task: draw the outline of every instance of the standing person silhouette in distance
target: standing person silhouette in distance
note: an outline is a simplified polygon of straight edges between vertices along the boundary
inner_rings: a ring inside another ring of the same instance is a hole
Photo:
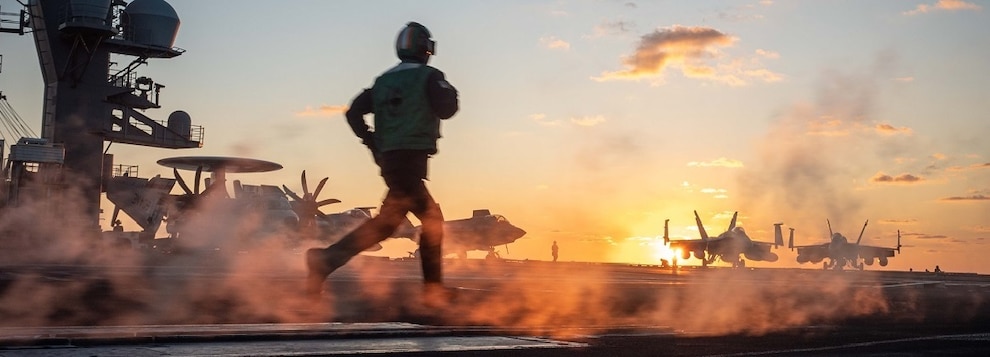
[[[552,248],[551,246],[553,262],[556,262],[558,259],[559,248],[556,241],[553,241]]]
[[[440,122],[453,116],[459,110],[457,90],[447,81],[443,72],[427,64],[431,56],[436,54],[436,44],[426,26],[410,21],[399,33],[395,45],[396,53],[401,62],[377,77],[372,87],[364,90],[353,100],[345,115],[352,130],[370,150],[388,189],[378,215],[367,221],[336,243],[324,249],[314,248],[306,252],[307,277],[305,290],[309,296],[320,296],[326,277],[361,252],[388,238],[405,219],[408,212],[412,212],[421,222],[419,248],[425,293],[443,292],[442,249],[444,219],[440,208],[425,185],[428,159],[437,153],[437,141],[440,137]],[[365,121],[365,114],[373,114],[373,130]]]

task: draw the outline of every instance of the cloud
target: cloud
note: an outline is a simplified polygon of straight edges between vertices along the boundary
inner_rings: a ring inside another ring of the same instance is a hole
[[[954,196],[942,198],[939,200],[944,201],[985,201],[990,200],[990,196],[985,195],[981,194],[976,194],[968,196]]]
[[[780,54],[778,52],[761,49],[757,49],[756,54],[761,57],[771,59],[778,59],[780,58]]]
[[[882,123],[880,124],[876,124],[875,129],[878,133],[885,135],[894,135],[901,134],[908,135],[912,134],[912,129],[907,127],[902,127],[898,128],[886,123]]]
[[[716,188],[704,188],[700,190],[701,193],[708,194],[712,195],[713,198],[718,199],[724,199],[728,198],[727,191],[726,189]]]
[[[918,4],[913,10],[902,12],[903,15],[911,16],[937,11],[963,11],[967,10],[978,11],[982,9],[981,6],[961,0],[938,0],[934,5],[924,4]]]
[[[549,49],[568,50],[570,49],[570,43],[554,36],[547,36],[539,39],[540,45],[544,47]]]
[[[883,219],[878,221],[878,223],[883,224],[899,225],[910,224],[917,224],[919,220],[911,218],[913,219]]]
[[[592,34],[585,37],[594,38],[598,38],[615,35],[623,35],[632,32],[636,27],[635,23],[627,21],[618,20],[616,21],[606,21],[594,27]]]
[[[330,117],[345,112],[348,108],[347,106],[339,105],[322,105],[317,108],[314,108],[308,105],[304,110],[295,112],[293,113],[297,117]]]
[[[812,120],[808,120],[806,134],[811,135],[829,137],[840,137],[847,136],[858,133],[869,133],[871,132],[886,136],[901,135],[913,135],[913,129],[906,127],[898,127],[885,123],[881,123],[871,126],[856,119],[846,121],[829,116],[825,116]]]
[[[985,163],[979,163],[971,164],[967,166],[953,166],[946,169],[949,171],[963,171],[983,169],[990,169],[990,162]]]
[[[571,117],[570,122],[579,126],[591,127],[605,122],[606,120],[604,116],[599,115],[597,116]]]
[[[601,115],[595,116],[571,117],[568,122],[577,126],[588,127],[596,126],[605,122],[606,122],[606,118]],[[544,126],[560,127],[564,125],[564,121],[557,119],[548,119],[546,114],[542,113],[538,113],[529,115],[529,118],[538,124]]]
[[[893,78],[894,81],[904,83],[909,83],[914,81],[916,79],[913,77],[909,76],[905,76],[903,77],[899,77]]]
[[[902,238],[906,237],[910,237],[920,239],[945,239],[949,238],[948,236],[939,234],[914,233],[902,232]]]
[[[814,120],[809,120],[807,123],[807,135],[828,136],[844,136],[849,135],[850,131],[841,120],[825,116]]]
[[[742,162],[738,160],[725,158],[726,157],[721,157],[711,161],[702,162],[694,161],[687,163],[687,166],[692,167],[717,167],[736,168],[740,168],[744,166]]]
[[[910,184],[917,183],[924,180],[924,178],[910,174],[905,173],[897,176],[891,176],[886,174],[879,172],[870,179],[871,182],[882,183],[895,183]]]
[[[721,48],[731,47],[738,39],[712,28],[698,27],[674,26],[656,30],[641,37],[640,42],[633,54],[624,57],[622,61],[626,69],[612,72],[604,72],[600,77],[592,77],[597,81],[622,80],[636,80],[661,77],[667,69],[678,70],[686,77],[705,79],[736,86],[746,85],[752,79],[767,81],[777,81],[783,77],[766,69],[758,68],[760,63],[729,58],[722,54]]]
[[[545,114],[541,113],[536,113],[538,114],[533,114],[528,117],[540,125],[547,126],[559,126],[563,123],[559,120],[549,120]]]

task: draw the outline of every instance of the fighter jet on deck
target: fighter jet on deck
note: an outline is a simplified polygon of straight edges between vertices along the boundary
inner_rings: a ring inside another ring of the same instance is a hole
[[[862,270],[865,265],[872,265],[876,259],[881,266],[886,266],[889,258],[900,252],[901,245],[900,240],[900,231],[897,232],[897,248],[878,247],[861,245],[860,243],[869,220],[865,222],[856,243],[849,243],[846,237],[837,232],[832,232],[830,223],[827,219],[831,241],[827,243],[803,246],[794,246],[794,229],[791,227],[788,246],[791,250],[798,249],[797,263],[818,263],[827,259],[823,264],[823,269],[832,269],[841,270],[847,265],[853,268]]]
[[[494,247],[511,243],[527,234],[524,230],[511,224],[503,215],[493,214],[487,209],[478,209],[473,211],[472,217],[454,220],[448,220],[444,222],[444,235],[443,246],[444,254],[455,254],[459,257],[466,257],[467,251],[493,251]],[[407,237],[417,242],[421,226],[416,226],[414,231],[405,232]],[[402,235],[402,226],[395,235]]]
[[[696,222],[701,238],[696,240],[670,240],[666,233],[667,229],[665,222],[665,242],[673,250],[680,250],[682,259],[689,259],[692,253],[706,266],[718,259],[731,264],[735,267],[745,267],[745,261],[740,256],[753,261],[763,261],[774,262],[778,260],[778,255],[770,251],[771,245],[775,248],[784,244],[780,229],[781,223],[774,224],[775,228],[775,243],[754,241],[748,236],[743,228],[736,226],[738,212],[734,213],[730,224],[726,231],[713,238],[708,235],[697,212],[694,211]]]

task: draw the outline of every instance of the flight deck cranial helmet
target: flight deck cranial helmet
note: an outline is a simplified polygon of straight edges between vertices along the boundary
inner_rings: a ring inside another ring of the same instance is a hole
[[[435,49],[436,43],[431,38],[429,30],[424,26],[416,22],[410,22],[399,32],[396,42],[396,53],[399,58],[405,60],[412,60],[426,64],[430,56],[437,54]]]

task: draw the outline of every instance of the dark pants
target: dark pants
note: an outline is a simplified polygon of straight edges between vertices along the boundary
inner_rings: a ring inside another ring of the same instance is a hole
[[[419,241],[421,265],[425,283],[442,283],[442,260],[443,216],[439,206],[432,197],[424,183],[427,176],[427,161],[430,155],[426,150],[398,150],[381,153],[381,175],[389,188],[378,215],[367,221],[327,249],[330,253],[343,253],[347,260],[363,251],[388,238],[405,219],[408,212],[412,212],[422,223]]]

